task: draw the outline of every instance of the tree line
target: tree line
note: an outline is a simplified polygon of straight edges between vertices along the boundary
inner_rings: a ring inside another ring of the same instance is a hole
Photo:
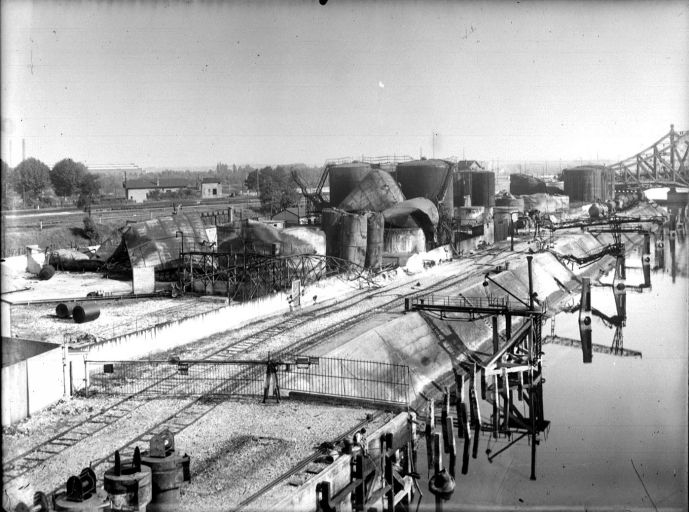
[[[88,206],[100,194],[100,185],[98,176],[90,173],[84,164],[68,158],[63,159],[56,163],[52,169],[38,159],[31,157],[23,161],[12,170],[6,162],[1,161],[2,171],[2,197],[3,207],[5,207],[9,199],[10,188],[21,197],[25,206],[31,207],[46,203],[45,193],[52,189],[56,196],[68,198],[76,198],[76,203],[79,208]]]

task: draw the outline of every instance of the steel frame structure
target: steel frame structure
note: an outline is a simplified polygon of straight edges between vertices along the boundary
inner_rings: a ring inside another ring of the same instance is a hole
[[[689,131],[675,131],[672,124],[669,132],[653,144],[635,155],[609,166],[615,173],[615,186],[617,190],[648,188],[663,186],[678,186],[685,187],[689,186]]]
[[[313,283],[325,278],[334,276],[347,281],[363,280],[369,285],[375,285],[374,280],[377,271],[365,268],[340,258],[311,254],[287,256],[266,256],[254,253],[240,254],[213,252],[191,251],[181,253],[180,264],[178,271],[179,286],[182,291],[194,291],[200,287],[207,293],[216,293],[219,288],[229,299],[246,301],[280,291],[290,289],[293,281],[298,280],[303,284]]]
[[[509,297],[437,298],[430,296],[418,296],[405,299],[405,311],[436,311],[446,320],[491,316],[493,324],[493,355],[486,361],[474,361],[473,365],[456,362],[456,366],[464,370],[463,375],[455,368],[459,411],[465,411],[464,398],[467,379],[469,386],[469,415],[463,412],[459,414],[460,436],[466,438],[468,444],[473,426],[474,433],[473,458],[477,457],[478,435],[482,430],[491,430],[496,439],[500,433],[510,437],[514,434],[518,435],[498,452],[489,456],[490,460],[522,438],[528,436],[531,442],[531,479],[535,481],[536,449],[540,434],[548,430],[550,422],[544,418],[543,408],[542,349],[542,326],[546,312],[546,305],[535,306],[532,276],[532,255],[527,257],[529,273],[529,297],[525,301],[513,295],[486,274],[484,284],[490,281],[513,297],[516,302]],[[491,424],[485,427],[481,421],[478,391],[479,386],[482,398],[492,404]],[[501,347],[497,316],[505,316],[506,330],[506,340]],[[516,390],[519,401],[525,400],[528,405],[528,412],[525,417],[515,406],[512,397]],[[513,331],[512,316],[524,317],[524,322]],[[468,465],[466,454],[464,466]]]

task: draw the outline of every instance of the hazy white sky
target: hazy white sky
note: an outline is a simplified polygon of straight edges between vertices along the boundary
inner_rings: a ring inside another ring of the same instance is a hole
[[[26,140],[26,153],[52,165],[64,156],[94,164],[132,162],[144,166],[213,165],[217,162],[266,164],[298,162],[320,164],[329,157],[433,153],[432,133],[436,132],[435,156],[455,156],[484,160],[624,158],[645,148],[668,131],[672,122],[678,130],[689,130],[689,2],[634,2],[373,2],[330,0],[325,7],[316,2],[75,2],[2,0],[2,158],[15,166],[21,159],[21,140]]]

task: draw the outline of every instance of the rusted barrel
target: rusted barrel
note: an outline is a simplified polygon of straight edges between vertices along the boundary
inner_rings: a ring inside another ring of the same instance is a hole
[[[186,454],[182,456],[176,453],[173,434],[167,429],[152,437],[150,443],[150,450],[142,454],[141,460],[142,464],[151,468],[152,476],[152,500],[147,509],[148,512],[173,512],[177,510],[180,497],[180,488],[183,483],[190,481],[190,457]]]
[[[71,318],[73,311],[77,304],[76,302],[71,302],[69,303],[61,303],[57,305],[56,310],[56,315],[60,318]]]
[[[115,465],[104,473],[104,489],[107,493],[111,503],[110,511],[145,512],[152,498],[152,490],[151,467],[141,465],[141,455],[137,446],[132,460],[121,462],[119,452],[115,452]]]
[[[83,323],[92,321],[100,317],[100,310],[97,304],[93,303],[82,303],[74,307],[72,313],[75,323]]]
[[[55,269],[54,267],[50,265],[46,265],[39,271],[38,276],[40,280],[48,280],[52,278],[55,273]]]

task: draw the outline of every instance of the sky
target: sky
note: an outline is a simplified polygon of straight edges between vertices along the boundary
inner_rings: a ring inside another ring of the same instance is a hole
[[[487,161],[599,159],[620,160],[641,151],[668,132],[671,124],[678,130],[689,130],[689,5],[686,1],[590,2],[546,1],[534,2],[364,1],[330,0],[323,6],[317,1],[251,2],[175,2],[3,0],[1,6],[1,65],[2,159],[15,166],[22,160],[22,150],[50,165],[67,157],[90,164],[133,163],[143,166],[214,166],[218,162],[241,164],[303,163],[320,166],[328,158],[391,155],[456,157]]]

